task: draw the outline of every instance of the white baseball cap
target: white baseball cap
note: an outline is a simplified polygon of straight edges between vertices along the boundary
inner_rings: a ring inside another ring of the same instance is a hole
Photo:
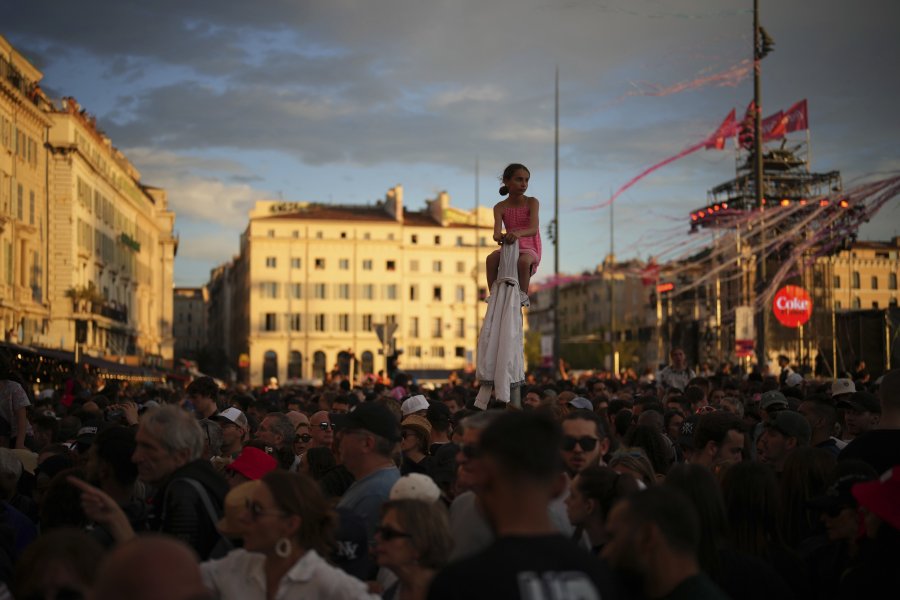
[[[230,422],[245,430],[249,430],[249,423],[245,414],[237,408],[230,407],[225,410],[217,414],[212,417],[213,420],[225,420]]]
[[[421,394],[412,396],[403,402],[401,406],[401,412],[403,417],[404,417],[422,410],[428,410],[429,404],[424,395]]]
[[[411,473],[398,479],[391,489],[389,496],[389,500],[398,500],[402,499],[419,500],[427,502],[435,502],[440,498],[441,492],[439,488],[432,478],[422,473]]]
[[[832,396],[836,396],[844,394],[856,393],[855,383],[849,379],[843,378],[835,380],[832,384],[831,391]]]

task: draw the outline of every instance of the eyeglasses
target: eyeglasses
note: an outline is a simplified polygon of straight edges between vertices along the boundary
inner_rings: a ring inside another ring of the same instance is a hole
[[[590,452],[594,450],[600,440],[594,437],[586,436],[578,438],[571,436],[563,436],[562,446],[563,450],[568,451],[574,450],[576,445],[579,445],[583,451]]]
[[[300,441],[304,443],[308,443],[312,440],[312,436],[307,433],[303,433],[305,434],[298,434],[297,436],[297,440],[295,441]]]
[[[399,538],[411,538],[412,536],[408,533],[399,531],[387,526],[380,526],[375,529],[375,534],[379,536],[384,541],[390,541]]]
[[[254,521],[258,520],[260,517],[268,515],[277,516],[285,516],[285,512],[278,510],[271,510],[263,508],[259,503],[247,500],[246,507],[248,512]]]
[[[324,431],[328,431],[330,428],[333,432],[335,429],[335,424],[326,422],[320,422],[318,426],[320,430]]]

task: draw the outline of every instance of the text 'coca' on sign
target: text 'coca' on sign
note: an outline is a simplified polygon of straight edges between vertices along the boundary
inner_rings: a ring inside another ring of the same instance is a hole
[[[773,312],[780,323],[787,327],[798,327],[804,324],[810,319],[813,307],[812,302],[806,290],[798,286],[789,285],[780,289],[776,294],[773,303]]]

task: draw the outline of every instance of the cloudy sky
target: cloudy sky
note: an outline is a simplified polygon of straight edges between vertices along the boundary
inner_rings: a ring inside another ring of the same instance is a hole
[[[531,193],[540,199],[542,228],[554,217],[554,71],[560,76],[560,264],[564,273],[592,269],[609,250],[609,210],[584,210],[603,201],[632,176],[708,136],[733,107],[741,114],[752,96],[752,78],[741,76],[740,66],[751,54],[752,0],[153,0],[6,0],[0,32],[44,72],[43,88],[55,97],[75,96],[139,169],[146,184],[167,188],[181,242],[176,265],[176,285],[199,285],[207,281],[209,269],[234,255],[252,203],[258,198],[362,204],[375,202],[393,185],[404,184],[406,206],[415,209],[444,189],[455,206],[470,207],[496,203],[497,176],[507,162],[525,162],[532,171]],[[845,184],[900,169],[900,113],[897,109],[900,5],[896,0],[796,0],[788,2],[761,1],[761,22],[775,41],[775,51],[764,60],[762,84],[764,115],[808,98],[813,171],[841,170]],[[698,151],[644,179],[615,202],[615,244],[617,256],[647,258],[687,236],[689,211],[705,204],[706,190],[734,175],[735,153],[731,151]],[[900,211],[895,201],[860,232],[863,239],[883,239],[900,234]],[[545,242],[543,276],[552,272],[553,249]]]

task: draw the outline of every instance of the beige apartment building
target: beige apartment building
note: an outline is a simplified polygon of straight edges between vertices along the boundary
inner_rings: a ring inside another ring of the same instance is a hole
[[[44,147],[50,122],[47,110],[50,104],[38,85],[43,75],[0,35],[0,262],[0,324],[2,331],[0,338],[13,343],[30,344],[40,340],[49,328],[48,276],[49,225],[46,187],[47,177],[47,156]]]
[[[177,241],[173,234],[175,214],[168,209],[166,191],[141,184],[139,172],[97,127],[92,117],[72,98],[64,98],[59,109],[49,113],[52,123],[48,136],[51,211],[50,244],[51,249],[50,282],[51,322],[48,341],[51,346],[69,349],[76,339],[76,322],[83,322],[83,350],[91,354],[146,364],[161,364],[173,358],[173,270]]]
[[[175,339],[174,354],[176,359],[184,359],[195,360],[199,353],[206,348],[208,335],[207,324],[208,302],[208,293],[206,287],[175,287],[174,292],[174,303],[173,332]]]
[[[384,201],[368,206],[340,206],[303,202],[258,201],[250,214],[250,223],[241,238],[241,251],[229,270],[230,285],[209,288],[233,289],[231,316],[236,359],[246,366],[241,378],[256,386],[276,377],[279,381],[323,379],[333,369],[358,376],[385,369],[383,346],[376,333],[378,325],[396,326],[392,347],[400,351],[399,369],[425,379],[444,377],[452,370],[474,369],[477,334],[486,309],[485,295],[484,259],[495,247],[491,239],[493,222],[490,208],[470,212],[450,206],[449,196],[443,192],[419,211],[405,210],[401,185],[390,190]],[[227,304],[221,299],[211,298],[219,307]]]
[[[841,251],[835,256],[818,259],[817,266],[831,273],[835,310],[881,309],[898,306],[900,295],[898,288],[898,276],[900,276],[900,237],[895,237],[888,241],[864,241],[852,243],[849,248]]]

